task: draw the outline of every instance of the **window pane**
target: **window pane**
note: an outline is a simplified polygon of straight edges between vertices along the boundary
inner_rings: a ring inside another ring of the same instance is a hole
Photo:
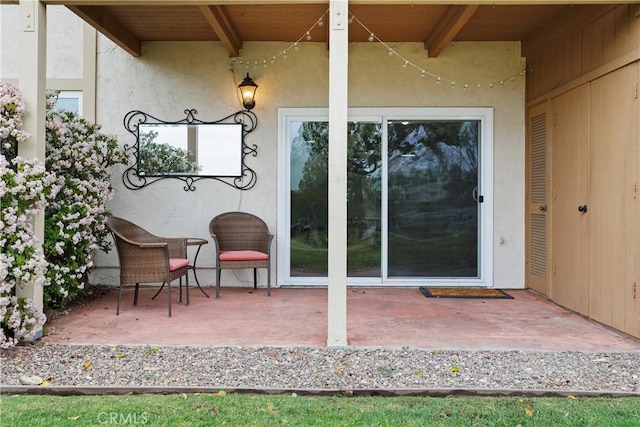
[[[59,91],[57,99],[54,109],[60,111],[67,111],[82,116],[82,91]]]
[[[58,98],[55,108],[57,110],[64,111],[68,111],[74,113],[79,113],[79,103],[78,99],[70,98]]]

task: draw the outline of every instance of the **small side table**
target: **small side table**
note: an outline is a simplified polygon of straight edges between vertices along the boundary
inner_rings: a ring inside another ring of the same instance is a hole
[[[209,296],[204,290],[201,286],[198,279],[196,271],[196,265],[199,253],[203,245],[208,244],[207,240],[199,238],[187,238],[186,245],[189,246],[197,246],[197,250],[194,257],[192,264],[188,265],[188,269],[192,270],[193,272],[196,283],[201,292],[209,299]]]

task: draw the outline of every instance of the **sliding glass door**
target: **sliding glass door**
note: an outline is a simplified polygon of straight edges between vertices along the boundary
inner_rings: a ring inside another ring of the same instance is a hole
[[[349,284],[423,284],[436,281],[465,285],[487,285],[491,272],[491,241],[492,227],[490,206],[483,202],[491,195],[491,113],[490,109],[402,109],[408,113],[400,116],[397,109],[356,109],[350,111],[351,119],[348,126],[347,235],[347,272]],[[328,130],[327,111],[322,109],[283,109],[280,113],[280,149],[279,170],[283,172],[279,186],[279,205],[278,280],[280,284],[326,284],[328,264]]]

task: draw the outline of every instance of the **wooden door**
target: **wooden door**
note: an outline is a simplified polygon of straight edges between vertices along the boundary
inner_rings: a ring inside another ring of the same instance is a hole
[[[628,195],[625,199],[626,203],[625,207],[627,212],[626,219],[628,240],[626,253],[627,275],[626,283],[628,287],[625,306],[626,317],[624,331],[633,336],[640,338],[640,118],[640,61],[630,65],[630,79],[635,75],[634,96],[629,98],[630,120],[630,141],[626,167],[627,180],[625,187]]]
[[[639,156],[638,62],[601,77],[591,83],[591,146],[590,169],[591,208],[589,213],[592,227],[590,247],[590,268],[589,275],[590,297],[589,315],[594,319],[622,331],[639,336],[638,299],[640,252],[640,220],[638,194]]]
[[[627,170],[629,171],[629,180],[626,185],[627,191],[631,191],[631,196],[627,198],[628,204],[628,212],[627,219],[629,239],[627,249],[628,278],[626,283],[630,286],[626,306],[626,323],[625,332],[640,339],[640,118],[640,62],[636,62],[630,66],[632,79],[635,74],[635,81],[634,88],[635,94],[630,101],[631,134],[630,141],[631,146],[628,158]],[[640,5],[636,8],[640,13]],[[635,116],[635,128],[633,125]]]
[[[559,304],[584,314],[588,314],[588,288],[589,214],[588,194],[589,116],[589,85],[582,85],[553,99],[553,112],[551,168],[551,204],[550,209],[552,238],[551,243],[551,282],[550,297]]]
[[[547,103],[529,109],[527,113],[527,133],[526,150],[527,166],[526,181],[527,185],[526,198],[526,235],[527,248],[526,255],[526,286],[544,294],[548,296],[548,225],[547,221],[548,199],[548,176],[547,172],[549,139]]]

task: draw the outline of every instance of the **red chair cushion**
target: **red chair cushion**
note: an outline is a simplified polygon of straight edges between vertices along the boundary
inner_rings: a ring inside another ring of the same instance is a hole
[[[268,260],[268,255],[262,252],[249,250],[235,251],[222,251],[221,249],[219,257],[221,261],[249,261]]]
[[[170,271],[174,271],[184,267],[188,265],[190,260],[186,259],[175,259],[171,258],[173,259],[169,259],[169,267]]]

